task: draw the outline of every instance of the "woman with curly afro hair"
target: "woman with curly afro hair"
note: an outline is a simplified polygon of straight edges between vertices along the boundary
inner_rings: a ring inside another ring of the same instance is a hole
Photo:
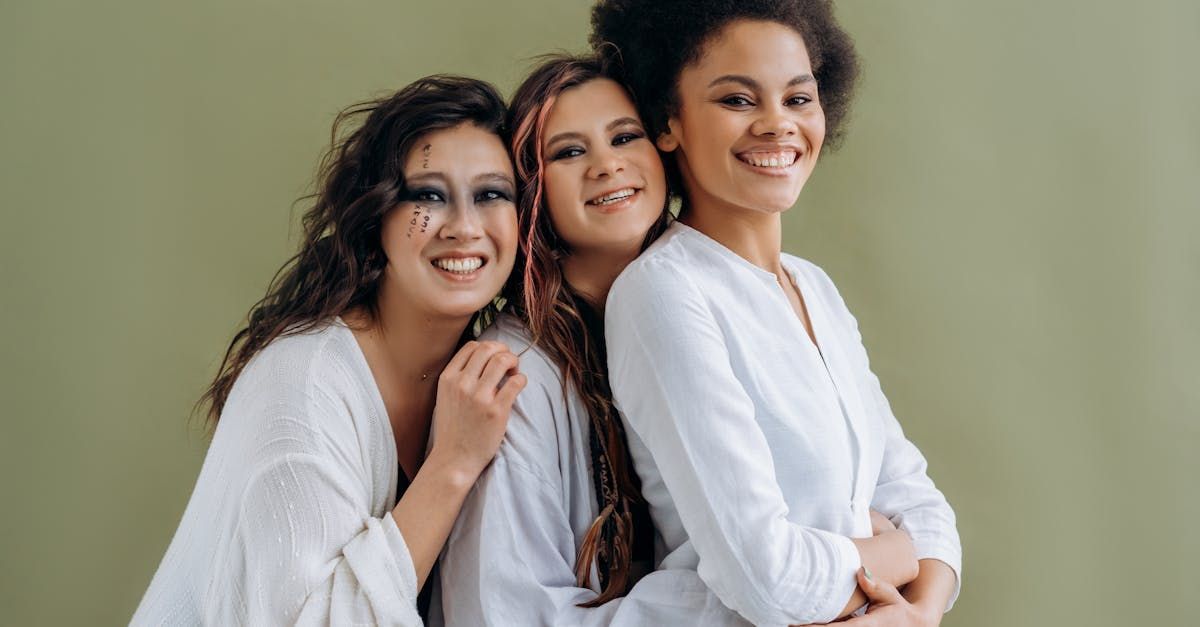
[[[618,277],[608,293],[605,322],[610,384],[630,443],[630,454],[658,533],[656,558],[659,568],[693,568],[721,601],[755,624],[825,623],[856,613],[850,624],[936,625],[957,596],[961,553],[954,512],[927,474],[925,457],[904,435],[870,367],[857,324],[830,278],[812,262],[782,252],[781,214],[795,204],[823,149],[842,137],[858,71],[853,43],[836,21],[829,0],[601,0],[593,10],[592,46],[618,63],[682,202],[678,220]]]

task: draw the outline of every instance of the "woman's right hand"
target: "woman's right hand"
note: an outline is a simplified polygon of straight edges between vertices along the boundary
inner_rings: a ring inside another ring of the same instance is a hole
[[[518,358],[503,343],[492,341],[472,341],[465,344],[446,366],[439,378],[431,431],[432,448],[429,457],[437,457],[476,477],[493,458],[503,437],[513,402],[528,380],[518,370]]]

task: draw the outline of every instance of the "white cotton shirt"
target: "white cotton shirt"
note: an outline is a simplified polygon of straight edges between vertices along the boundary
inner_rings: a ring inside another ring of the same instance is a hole
[[[406,543],[390,513],[396,502],[398,462],[390,423],[369,367],[351,331],[338,320],[310,332],[278,339],[255,356],[236,380],[222,414],[182,521],[130,624],[137,625],[232,625],[333,624],[421,625],[416,609],[416,575]]]
[[[592,609],[576,606],[598,596],[594,567],[590,589],[576,586],[575,568],[578,546],[599,512],[595,497],[589,443],[590,419],[573,385],[565,387],[560,369],[540,348],[531,348],[527,329],[515,318],[505,313],[480,339],[501,341],[520,356],[520,369],[529,381],[514,403],[505,438],[496,456],[468,496],[439,563],[444,622],[450,626],[520,626],[669,625],[710,626],[746,625],[744,621],[720,602],[692,568],[661,570],[649,574],[635,584],[629,594]]]
[[[870,368],[856,323],[829,277],[816,265],[785,253],[780,260],[803,296],[820,351],[813,344],[774,274],[759,268],[695,229],[677,222],[617,278],[606,301],[606,331],[611,385],[630,440],[631,453],[661,539],[656,549],[663,569],[693,568],[724,603],[757,625],[828,623],[844,608],[855,588],[860,557],[850,538],[871,536],[870,509],[880,511],[912,536],[918,559],[938,558],[959,574],[962,555],[953,511],[926,473],[926,460],[901,430]]]

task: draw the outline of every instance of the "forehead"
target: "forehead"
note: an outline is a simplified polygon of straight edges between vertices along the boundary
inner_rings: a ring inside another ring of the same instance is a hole
[[[570,131],[585,131],[597,126],[602,127],[617,118],[630,117],[637,119],[636,109],[624,87],[611,79],[598,78],[563,91],[558,97],[547,119],[544,136],[549,138],[558,133]]]
[[[498,172],[511,173],[512,169],[508,153],[502,141],[496,134],[468,122],[451,128],[432,131],[421,136],[416,140],[405,159],[405,172],[409,177],[426,170],[469,176],[474,173],[487,172]]]
[[[681,81],[689,77],[695,80],[725,75],[742,75],[768,81],[775,77],[787,81],[798,75],[812,73],[811,62],[805,43],[800,33],[791,27],[777,22],[756,20],[736,20],[724,26],[705,42],[699,59],[681,72]]]

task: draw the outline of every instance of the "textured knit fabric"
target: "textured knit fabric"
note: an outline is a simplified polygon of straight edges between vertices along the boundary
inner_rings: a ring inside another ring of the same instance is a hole
[[[398,462],[390,423],[368,365],[351,331],[338,320],[311,332],[278,339],[251,360],[233,386],[180,525],[131,623],[135,625],[229,625],[334,624],[421,625],[416,609],[416,576],[407,546],[390,513],[396,502]]]
[[[527,329],[513,317],[504,314],[481,338],[500,341],[520,356],[520,368],[529,381],[514,404],[506,435],[497,455],[468,496],[440,562],[440,582],[445,623],[453,627],[497,626],[700,625],[745,625],[744,621],[720,602],[692,569],[657,570],[639,580],[628,595],[591,609],[576,606],[598,597],[594,568],[590,587],[576,587],[575,566],[579,544],[599,512],[595,496],[589,441],[590,423],[586,409],[572,385],[565,388],[560,368],[539,348],[531,348]]]
[[[781,263],[803,296],[817,341],[814,346],[774,274],[757,267],[700,232],[678,222],[618,277],[607,299],[606,330],[610,376],[615,399],[626,425],[631,452],[661,540],[662,568],[693,568],[724,603],[759,625],[825,623],[835,618],[853,594],[860,557],[850,538],[871,536],[870,509],[883,513],[911,535],[918,557],[939,559],[960,572],[961,550],[952,509],[926,473],[926,460],[903,433],[872,371],[855,321],[829,277],[813,263],[784,254]]]

